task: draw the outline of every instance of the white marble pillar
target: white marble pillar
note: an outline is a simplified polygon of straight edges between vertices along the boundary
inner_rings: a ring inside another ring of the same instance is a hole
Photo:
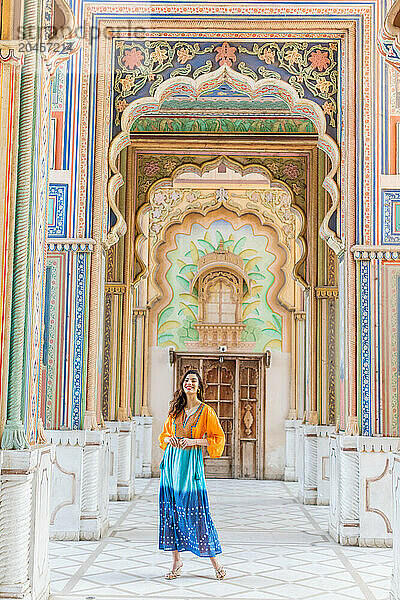
[[[386,547],[392,546],[393,512],[392,479],[391,465],[393,458],[393,452],[400,451],[400,438],[358,436],[357,441],[359,460],[360,520],[359,546]]]
[[[400,438],[360,436],[350,436],[330,434],[330,476],[331,480],[330,495],[329,533],[337,541],[344,545],[356,545],[374,547],[390,547],[392,543],[393,515],[393,499],[391,487],[391,464],[393,453],[400,450]]]
[[[296,480],[300,482],[303,476],[302,474],[304,470],[304,451],[303,447],[304,445],[303,426],[301,422],[299,421],[295,429],[295,453],[296,457],[295,462],[295,474]]]
[[[330,471],[329,448],[329,435],[334,432],[334,426],[329,426],[322,425],[316,426],[317,440],[317,505],[329,505],[330,483]]]
[[[299,481],[299,487],[298,496],[300,501],[305,504],[316,504],[317,500],[317,437],[316,426],[312,425],[303,425],[302,430],[304,439],[303,444],[303,475]]]
[[[143,417],[144,421],[143,444],[143,477],[150,478],[151,476],[152,445],[152,417]]]
[[[285,420],[285,435],[286,439],[285,454],[285,462],[284,481],[297,481],[296,468],[296,458],[297,432],[297,428],[301,422],[298,420]]]
[[[118,440],[117,483],[117,494],[118,500],[123,500],[128,501],[132,499],[135,493],[136,444],[136,424],[132,421],[125,421],[120,423],[120,428]]]
[[[296,433],[296,463],[295,467],[298,484],[298,496],[301,502],[302,500],[302,495],[304,488],[304,451],[304,429],[305,425],[302,424],[298,426]]]
[[[136,426],[136,452],[135,469],[135,473],[136,477],[142,477],[143,467],[143,452],[142,454],[143,443],[144,423],[143,421],[144,417],[134,416],[132,419]]]
[[[51,494],[51,506],[50,535],[52,539],[79,540],[97,540],[103,536],[108,527],[109,486],[104,483],[109,481],[110,459],[110,434],[108,430],[91,431],[87,430],[79,431],[68,431],[46,430],[47,439],[56,445],[56,452],[53,471]]]
[[[118,499],[117,488],[118,468],[117,470],[118,460],[118,441],[120,425],[120,421],[105,421],[106,428],[110,431],[110,456],[109,479],[109,501],[115,501]]]
[[[357,447],[357,436],[339,436],[340,467],[339,492],[339,542],[343,545],[358,545],[359,539],[360,524],[359,517],[359,459]]]
[[[393,556],[394,560],[393,565],[392,579],[390,600],[400,600],[400,454],[396,452],[393,456],[392,479],[393,514],[393,523],[392,527],[393,531]]]
[[[27,450],[6,450],[0,452],[0,467],[1,471],[0,482],[0,600],[43,600],[49,596],[48,538],[49,528],[49,495],[51,475],[52,449],[48,444]]]
[[[136,466],[136,477],[151,477],[152,438],[152,425],[153,417],[136,416],[132,419],[136,426],[136,458],[135,462]]]
[[[329,437],[329,470],[330,474],[329,489],[329,515],[328,530],[331,537],[338,543],[339,541],[339,528],[340,506],[340,461],[339,434],[335,433],[331,433]]]

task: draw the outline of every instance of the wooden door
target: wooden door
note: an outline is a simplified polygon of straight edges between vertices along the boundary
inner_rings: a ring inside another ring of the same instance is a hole
[[[260,435],[260,420],[259,416],[260,412],[260,403],[259,399],[260,393],[260,377],[258,361],[253,361],[241,360],[239,370],[239,446],[238,450],[239,454],[239,470],[238,477],[252,479],[257,478],[259,469],[260,456],[260,450],[258,442]]]
[[[211,459],[205,450],[204,455],[205,468],[207,477],[242,478],[251,479],[262,478],[263,446],[261,421],[263,417],[262,404],[262,389],[263,385],[262,368],[263,363],[260,357],[249,358],[230,356],[225,357],[206,356],[179,356],[176,365],[176,387],[185,373],[188,369],[195,369],[201,374],[204,384],[204,402],[210,405],[215,411],[220,421],[226,437],[226,445],[222,457],[218,459]]]
[[[225,360],[221,362],[217,359],[205,359],[203,362],[203,375],[205,391],[204,396],[204,402],[208,404],[215,410],[225,434],[225,448],[222,457],[215,459],[211,459],[205,455],[205,463],[206,475],[213,477],[233,477],[233,446],[232,442],[236,435],[235,426],[235,384],[236,360]]]

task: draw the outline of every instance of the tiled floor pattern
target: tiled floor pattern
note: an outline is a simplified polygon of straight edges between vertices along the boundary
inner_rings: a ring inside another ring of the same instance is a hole
[[[209,561],[184,553],[184,568],[181,578],[174,581],[165,581],[163,577],[169,566],[169,555],[157,549],[157,518],[158,480],[137,480],[137,494],[133,502],[112,502],[110,515],[112,526],[107,537],[98,542],[51,542],[50,555],[52,600],[115,600],[143,598],[154,600],[262,599],[275,600],[388,600],[393,555],[391,549],[378,549],[342,547],[334,543],[327,534],[328,507],[302,506],[296,499],[296,484],[268,481],[208,480],[210,503],[224,552],[222,562],[228,571],[225,581],[216,581]]]

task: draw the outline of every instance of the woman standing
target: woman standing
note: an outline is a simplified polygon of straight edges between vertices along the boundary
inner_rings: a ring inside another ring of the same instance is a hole
[[[188,370],[182,379],[179,390],[175,393],[170,405],[168,418],[159,437],[160,446],[165,452],[161,463],[159,547],[161,550],[172,551],[173,562],[171,571],[165,575],[166,579],[173,579],[180,576],[183,564],[179,552],[188,550],[201,557],[209,557],[214,568],[217,579],[223,579],[226,573],[215,557],[222,552],[217,533],[209,511],[201,446],[207,446],[210,458],[216,458],[222,455],[225,443],[225,436],[215,412],[211,407],[203,403],[203,384],[199,373],[194,370]]]

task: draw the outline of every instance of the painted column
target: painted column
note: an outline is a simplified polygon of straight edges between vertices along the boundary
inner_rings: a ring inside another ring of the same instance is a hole
[[[9,341],[11,318],[12,273],[12,264],[14,221],[14,214],[16,191],[16,178],[18,151],[18,126],[19,96],[22,56],[17,52],[18,47],[16,42],[0,42],[0,93],[2,100],[0,106],[0,120],[4,125],[0,130],[0,146],[5,154],[5,166],[0,171],[0,235],[3,250],[0,256],[0,270],[2,274],[0,281],[0,312],[2,316],[0,323],[0,338],[2,362],[0,385],[0,437],[7,415],[7,396],[9,353]]]
[[[132,393],[131,366],[133,346],[132,341],[132,319],[131,308],[133,307],[131,290],[133,269],[135,218],[136,178],[136,162],[133,158],[133,154],[128,148],[127,155],[126,171],[127,175],[125,201],[125,213],[127,216],[127,232],[122,243],[124,244],[123,280],[125,285],[125,292],[123,297],[122,316],[122,337],[121,360],[121,381],[120,400],[118,412],[119,420],[126,421],[131,415],[131,399]]]
[[[27,304],[27,284],[29,257],[28,253],[30,241],[32,196],[34,192],[32,180],[33,158],[32,149],[35,145],[36,121],[36,101],[37,97],[36,76],[40,66],[39,51],[32,51],[25,54],[21,77],[20,109],[19,120],[19,137],[14,242],[12,299],[8,391],[7,418],[1,442],[2,449],[20,449],[29,447],[21,418],[21,410],[24,403],[24,361],[26,344],[25,327]],[[41,14],[41,5],[35,0],[26,0],[24,6],[24,15],[23,26],[25,39],[37,45],[37,34],[39,30]]]
[[[296,331],[295,329],[296,337],[296,359],[295,382],[296,396],[297,416],[302,421],[305,414],[305,392],[306,372],[305,349],[305,340],[306,312],[300,311],[295,313]]]

